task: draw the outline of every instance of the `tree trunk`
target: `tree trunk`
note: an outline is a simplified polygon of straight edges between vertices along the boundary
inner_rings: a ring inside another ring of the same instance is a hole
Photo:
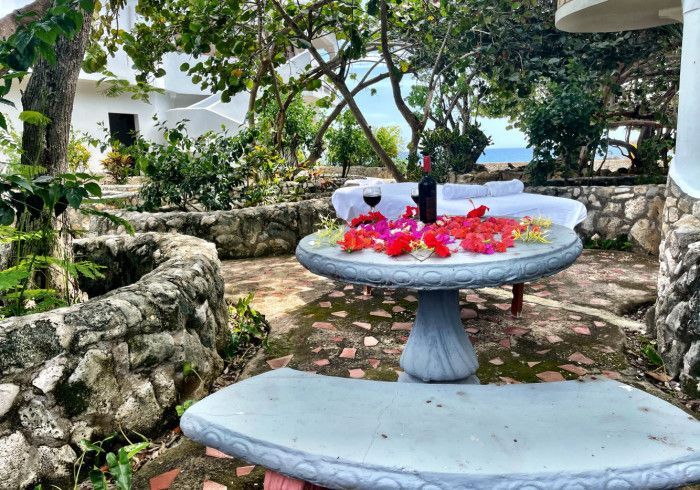
[[[22,163],[28,165],[38,165],[43,167],[42,173],[54,175],[67,172],[67,151],[70,135],[72,114],[78,79],[91,29],[92,11],[83,13],[83,25],[72,38],[60,37],[56,43],[55,48],[57,61],[52,65],[42,58],[34,66],[26,89],[22,96],[22,105],[24,110],[39,112],[51,120],[45,125],[40,125],[25,123],[22,136]],[[63,213],[58,219],[53,218],[53,213],[46,211],[51,215],[40,218],[51,220],[53,226],[58,232],[53,243],[46,244],[37,254],[50,255],[63,260],[72,261],[72,238],[67,213]],[[80,294],[78,287],[67,278],[65,271],[52,266],[43,277],[36,278],[40,287],[54,289],[62,293],[71,302],[77,300]],[[38,222],[28,224],[29,229],[47,225]]]
[[[55,46],[57,61],[52,65],[42,58],[34,67],[25,91],[22,96],[22,105],[24,110],[37,111],[49,118],[50,122],[45,126],[41,126],[25,123],[22,138],[22,163],[30,165],[39,165],[45,168],[43,172],[52,175],[65,172],[67,168],[67,149],[70,135],[71,119],[78,78],[90,33],[92,12],[84,12],[82,28],[71,39],[60,37]]]

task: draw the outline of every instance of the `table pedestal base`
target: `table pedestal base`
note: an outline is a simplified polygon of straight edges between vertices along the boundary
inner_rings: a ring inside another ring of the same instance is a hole
[[[476,383],[479,379],[475,376],[478,366],[476,354],[461,322],[458,290],[439,290],[435,291],[418,291],[419,303],[415,322],[400,361],[400,365],[405,374],[398,378],[400,382]]]

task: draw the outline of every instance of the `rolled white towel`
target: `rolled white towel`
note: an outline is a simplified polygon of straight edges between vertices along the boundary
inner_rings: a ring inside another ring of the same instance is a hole
[[[360,187],[381,185],[391,181],[387,180],[378,178],[368,177],[367,178],[347,179],[343,186],[360,186]]]
[[[523,182],[517,179],[514,179],[509,181],[494,181],[485,183],[484,185],[488,190],[488,196],[494,197],[517,194],[524,192],[524,186]]]
[[[470,198],[486,197],[488,194],[488,190],[484,185],[462,184],[444,184],[442,192],[444,200],[454,200]]]

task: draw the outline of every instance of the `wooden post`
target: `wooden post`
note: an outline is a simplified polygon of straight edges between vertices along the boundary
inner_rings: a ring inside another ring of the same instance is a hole
[[[511,308],[511,312],[515,317],[519,318],[522,316],[524,291],[524,283],[520,283],[518,284],[514,284],[512,289],[513,293],[513,296]]]

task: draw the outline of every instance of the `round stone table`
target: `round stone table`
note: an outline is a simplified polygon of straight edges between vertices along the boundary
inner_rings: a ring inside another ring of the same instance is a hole
[[[296,249],[296,256],[300,263],[315,274],[350,283],[379,287],[414,289],[418,291],[418,308],[415,322],[400,360],[403,372],[398,381],[412,382],[479,383],[475,375],[478,368],[477,356],[462,323],[460,313],[459,290],[523,283],[554,274],[566,268],[574,262],[582,251],[582,243],[573,230],[553,224],[549,233],[551,244],[526,244],[519,242],[506,252],[489,255],[464,252],[456,253],[447,258],[432,257],[421,261],[410,255],[395,258],[369,250],[347,253],[336,246],[322,245],[315,233],[303,238]]]

